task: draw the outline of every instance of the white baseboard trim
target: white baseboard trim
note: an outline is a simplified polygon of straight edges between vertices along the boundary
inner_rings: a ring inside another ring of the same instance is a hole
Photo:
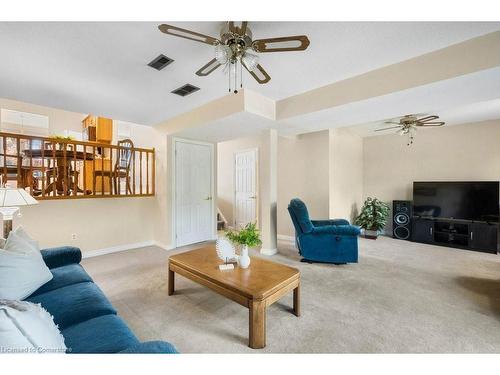
[[[153,241],[146,241],[142,242],[121,245],[105,248],[93,250],[82,252],[82,258],[89,258],[103,255],[118,252],[139,248],[144,247],[153,246],[157,244]]]
[[[291,242],[295,242],[295,237],[286,235],[282,235],[278,234],[277,237],[278,240],[283,241]]]
[[[274,255],[278,253],[278,250],[276,248],[272,249],[266,249],[262,248],[261,250],[260,248],[260,253],[264,255],[270,256]]]
[[[154,245],[168,251],[174,249],[175,247],[171,244],[168,245],[161,242],[155,241],[154,240]]]

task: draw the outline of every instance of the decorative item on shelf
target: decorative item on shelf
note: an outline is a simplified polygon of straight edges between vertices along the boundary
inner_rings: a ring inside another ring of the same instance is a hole
[[[385,227],[389,213],[389,205],[383,202],[376,198],[368,197],[365,201],[361,212],[355,220],[355,224],[359,226],[364,229],[365,237],[371,239],[376,239],[379,231]]]
[[[12,229],[12,223],[13,215],[19,210],[19,206],[33,205],[38,204],[38,201],[34,199],[30,194],[23,189],[19,188],[9,188],[4,186],[0,188],[0,212],[3,218],[3,234],[4,238],[7,238]]]
[[[259,231],[256,227],[256,223],[249,223],[238,232],[234,231],[228,231],[226,235],[229,240],[236,244],[241,245],[241,250],[240,255],[238,258],[239,267],[243,268],[248,268],[250,264],[250,258],[248,254],[248,247],[256,247],[262,244]]]
[[[219,270],[229,270],[234,269],[234,264],[237,260],[237,258],[233,244],[225,237],[219,237],[216,242],[216,251],[219,258],[224,261],[224,265],[219,265]]]

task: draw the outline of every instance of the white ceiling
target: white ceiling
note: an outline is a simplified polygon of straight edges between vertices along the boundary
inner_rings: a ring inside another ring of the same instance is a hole
[[[423,113],[438,114],[445,122],[463,123],[500,117],[488,104],[481,105],[476,103],[489,102],[500,98],[500,67],[486,70],[393,93],[343,105],[320,111],[280,121],[282,134],[298,134],[330,128],[360,125],[354,128],[363,136],[371,135],[371,131],[375,129],[374,124],[381,124],[388,119],[412,113]],[[465,110],[472,104],[476,104],[476,110],[472,111]]]
[[[175,135],[185,138],[204,141],[213,143],[226,141],[238,138],[247,137],[255,135],[264,129],[275,128],[279,126],[278,122],[268,119],[252,113],[243,111],[209,123],[196,127],[189,128],[178,133]]]
[[[212,46],[162,34],[157,29],[157,23],[11,23],[1,22],[0,27],[0,97],[14,99],[84,113],[92,113],[142,124],[153,125],[227,94],[227,80],[219,70],[208,77],[198,77],[193,73],[213,57]],[[364,22],[360,23],[324,22],[250,22],[255,39],[307,33],[311,41],[309,49],[303,52],[261,54],[261,63],[273,78],[267,85],[257,85],[248,74],[244,76],[244,86],[273,99],[280,99],[428,52],[500,29],[500,23],[412,23]],[[172,23],[172,24],[217,37],[221,22]],[[145,65],[160,53],[175,59],[174,63],[159,72]],[[170,91],[188,82],[200,87],[200,91],[184,98],[173,95]]]

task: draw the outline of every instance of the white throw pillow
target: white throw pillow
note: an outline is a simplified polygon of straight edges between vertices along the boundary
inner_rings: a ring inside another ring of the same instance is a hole
[[[10,233],[5,245],[5,249],[0,249],[0,299],[21,300],[26,298],[43,285],[54,277],[43,260],[36,241],[30,239],[21,227]]]
[[[37,252],[39,255],[40,251],[39,246],[37,241],[31,238],[21,226],[18,226],[16,229],[10,232],[4,246],[4,250],[18,252],[23,253],[27,253],[33,251]]]
[[[0,300],[0,347],[3,353],[64,353],[66,349],[64,338],[53,321],[53,317],[39,304],[35,304],[24,301],[20,301]]]

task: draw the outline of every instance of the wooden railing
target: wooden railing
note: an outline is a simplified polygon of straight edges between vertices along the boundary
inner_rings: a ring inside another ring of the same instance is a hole
[[[32,136],[0,132],[0,176],[2,183],[23,188],[37,199],[59,199],[128,197],[151,196],[155,194],[155,150],[133,147],[131,143],[123,141],[116,145],[92,142],[87,142],[56,138]]]

